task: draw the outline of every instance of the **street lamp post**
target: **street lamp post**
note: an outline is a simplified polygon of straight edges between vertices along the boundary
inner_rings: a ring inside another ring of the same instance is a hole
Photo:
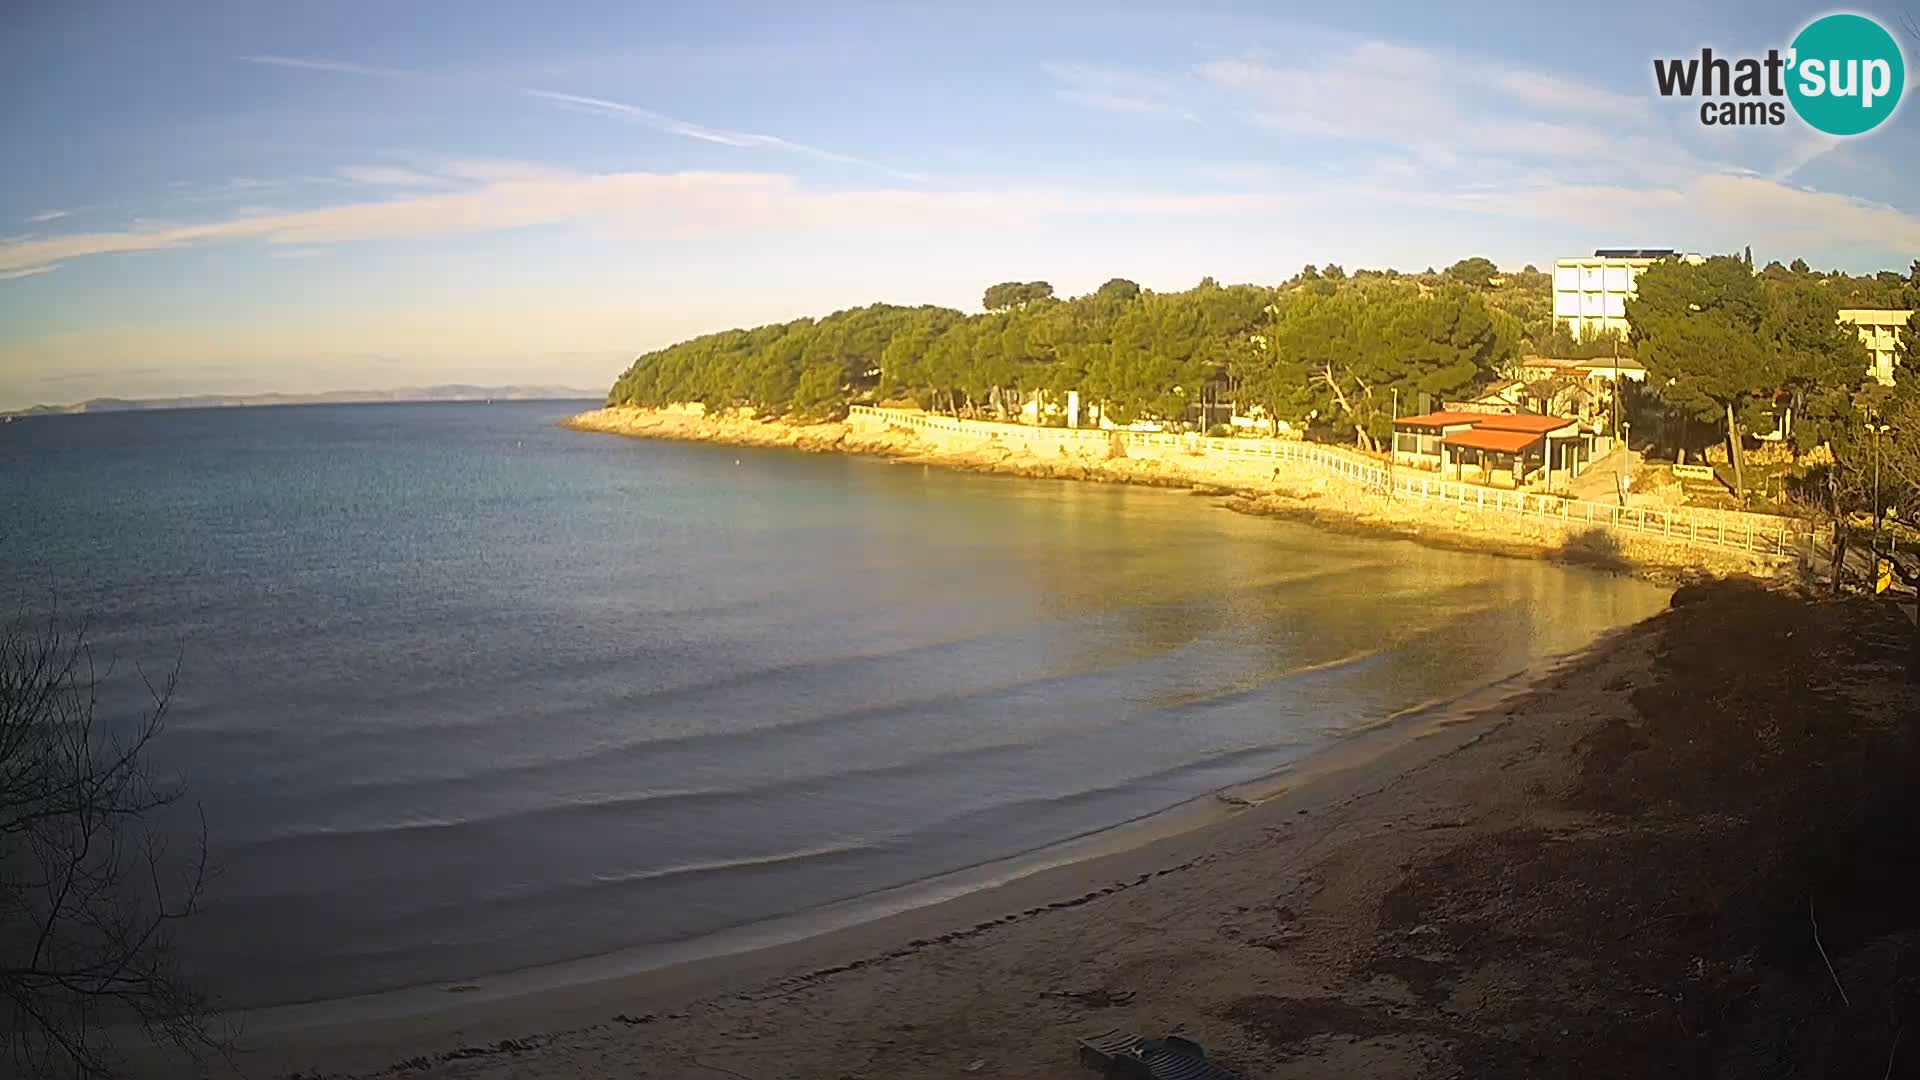
[[[1880,437],[1889,431],[1891,426],[1883,423],[1876,425],[1869,421],[1868,430],[1872,435],[1874,452],[1873,509],[1873,531],[1871,545],[1871,565],[1869,569],[1870,576],[1879,574],[1879,542],[1881,534],[1881,464]]]

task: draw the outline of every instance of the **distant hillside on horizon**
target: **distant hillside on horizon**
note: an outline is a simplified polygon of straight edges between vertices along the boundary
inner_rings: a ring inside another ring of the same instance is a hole
[[[458,402],[500,400],[602,399],[604,393],[560,386],[481,386],[452,384],[427,387],[413,387],[385,390],[342,390],[308,394],[274,393],[243,395],[201,395],[144,399],[96,398],[65,405],[40,405],[13,411],[0,410],[0,415],[24,416],[199,408],[254,407],[283,405],[430,402]]]

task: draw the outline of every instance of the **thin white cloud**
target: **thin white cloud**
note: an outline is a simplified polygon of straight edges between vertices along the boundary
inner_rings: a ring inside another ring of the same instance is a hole
[[[1463,210],[1488,216],[1537,220],[1559,227],[1584,226],[1597,235],[1624,234],[1684,237],[1685,246],[1702,251],[1730,251],[1749,243],[1787,251],[1834,247],[1899,257],[1900,253],[1920,250],[1920,215],[1847,195],[1805,189],[1755,175],[1706,174],[1680,185],[1644,187],[1595,184],[1552,184],[1520,189],[1509,187],[1481,192],[1401,193],[1397,201],[1439,209]]]
[[[1065,89],[1057,89],[1056,96],[1062,100],[1091,110],[1123,114],[1144,115],[1175,116],[1189,120],[1197,119],[1192,113],[1176,107],[1147,99],[1092,91]]]
[[[1575,177],[1677,183],[1719,167],[1703,161],[1655,127],[1644,106],[1632,97],[1545,73],[1386,41],[1362,40],[1335,44],[1306,61],[1282,64],[1252,59],[1219,60],[1201,65],[1197,71],[1257,124],[1281,133],[1394,151],[1410,157],[1430,173],[1429,187],[1450,177],[1480,177],[1495,171],[1516,172],[1542,162]]]
[[[1920,216],[1895,207],[1838,193],[1815,191],[1756,176],[1717,175],[1701,178],[1694,192],[1699,206],[1724,221],[1750,229],[1753,222],[1768,222],[1769,243],[1791,250],[1813,245],[1892,252],[1920,252]]]
[[[398,70],[324,58],[297,57],[280,55],[252,55],[239,57],[242,62],[300,70],[374,77],[387,77],[406,74]]]
[[[1441,94],[1424,93],[1402,98],[1401,88],[1359,68],[1356,57],[1317,59],[1312,67],[1283,67],[1250,60],[1222,60],[1201,65],[1200,74],[1236,97],[1252,119],[1274,130],[1353,141],[1427,141],[1443,139],[1446,132],[1437,125],[1457,126],[1462,116]]]
[[[571,175],[564,169],[530,162],[499,159],[459,159],[440,163],[434,167],[435,174],[452,179],[482,183],[493,183],[507,181],[545,180],[559,179]]]
[[[773,149],[827,161],[873,169],[906,181],[925,182],[928,178],[922,173],[900,169],[867,159],[772,135],[711,127],[679,119],[644,108],[612,100],[532,88],[523,92],[561,108],[633,120],[670,134],[711,143],[746,149]],[[245,62],[301,70],[372,77],[419,77],[410,72],[333,59],[276,55],[255,55],[239,57]],[[405,186],[390,180],[389,186]],[[376,179],[359,182],[382,183]]]
[[[1054,94],[1061,99],[1092,110],[1125,114],[1170,116],[1192,121],[1198,118],[1183,102],[1185,95],[1173,81],[1115,68],[1089,64],[1047,63],[1042,68],[1057,84]]]
[[[599,98],[536,89],[525,91],[528,95],[572,110],[633,120],[660,131],[696,140],[739,148],[775,149],[827,161],[871,168],[896,177],[922,183],[928,178],[923,174],[898,169],[876,162],[772,135],[715,128],[680,120],[642,107]]]
[[[71,211],[62,209],[51,209],[31,215],[24,220],[30,224],[43,224],[59,220],[70,216]]]
[[[1546,172],[1490,175],[1477,186],[1441,186],[1381,169],[1364,176],[1286,174],[1284,190],[1198,194],[1132,190],[1022,189],[951,191],[899,188],[853,191],[810,191],[788,176],[766,173],[534,173],[499,167],[500,179],[454,190],[400,189],[389,198],[199,222],[138,221],[131,228],[0,241],[0,280],[46,273],[63,263],[92,256],[143,254],[213,243],[258,242],[276,256],[306,258],[333,245],[576,224],[618,228],[652,239],[716,235],[765,237],[824,230],[840,236],[963,236],[1085,217],[1144,223],[1173,219],[1275,222],[1312,219],[1330,208],[1412,208],[1585,226],[1599,236],[1624,232],[1681,237],[1685,246],[1709,251],[1748,242],[1786,249],[1844,244],[1857,251],[1896,254],[1920,249],[1920,215],[1832,193],[1805,190],[1757,176],[1707,175],[1674,185],[1569,184]]]
[[[699,172],[582,174],[553,172],[504,177],[471,189],[409,192],[384,200],[351,202],[315,209],[187,223],[137,220],[129,229],[24,239],[0,245],[0,273],[33,270],[88,256],[148,253],[207,243],[251,240],[290,247],[311,247],[352,242],[480,233],[581,222],[621,225],[658,236],[713,232],[752,233],[823,228],[855,232],[906,228],[966,230],[1079,214],[1150,215],[1231,215],[1274,205],[1278,196],[1234,194],[1195,195],[1128,191],[929,191],[905,188],[828,192],[809,190],[780,174]]]
[[[1843,140],[1819,134],[1810,134],[1792,147],[1785,158],[1775,167],[1771,174],[1774,180],[1784,181],[1789,179],[1801,169],[1840,147]]]
[[[1648,103],[1643,99],[1607,90],[1542,72],[1517,68],[1504,68],[1493,71],[1490,80],[1494,86],[1521,101],[1562,114],[1573,113],[1599,114],[1629,120],[1645,119],[1649,114]]]
[[[321,257],[331,253],[331,249],[320,247],[308,247],[304,248],[277,249],[270,252],[270,256],[277,259],[294,260]]]
[[[445,184],[444,178],[405,168],[386,166],[347,166],[336,170],[340,177],[358,184],[387,187],[436,187]]]

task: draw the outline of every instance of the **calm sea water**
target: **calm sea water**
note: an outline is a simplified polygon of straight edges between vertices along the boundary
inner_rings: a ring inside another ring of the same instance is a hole
[[[204,809],[219,876],[184,941],[188,958],[235,1006],[302,1000],[462,978],[712,934],[1056,843],[1273,770],[1369,721],[1506,676],[1659,608],[1661,591],[1619,578],[1243,518],[1178,492],[967,476],[856,459],[623,440],[555,428],[577,403],[221,409],[36,419],[0,428],[0,603],[86,617],[101,655],[118,659],[102,707],[123,711],[137,702],[134,672],[181,664],[178,698],[160,755]]]

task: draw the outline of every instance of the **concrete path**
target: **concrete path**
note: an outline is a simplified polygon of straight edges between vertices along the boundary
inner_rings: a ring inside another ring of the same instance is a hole
[[[1641,460],[1640,453],[1618,446],[1607,455],[1589,464],[1585,470],[1570,483],[1570,493],[1574,498],[1610,503],[1615,502],[1617,497],[1616,475],[1624,472],[1630,477],[1636,474]]]

